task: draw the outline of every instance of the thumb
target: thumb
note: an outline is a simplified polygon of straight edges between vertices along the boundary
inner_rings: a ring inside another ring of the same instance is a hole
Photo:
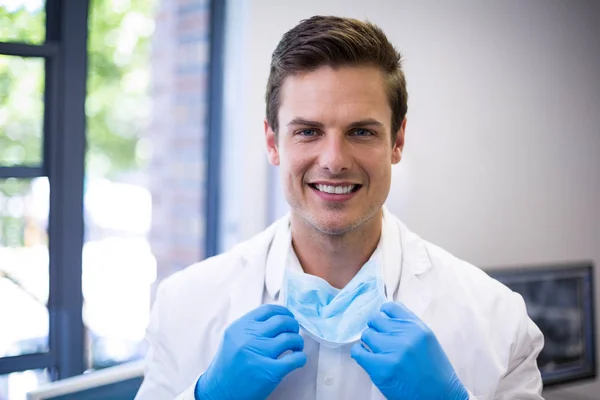
[[[351,349],[351,356],[368,374],[374,365],[377,365],[377,355],[367,350],[362,343],[355,343]]]
[[[286,354],[275,360],[268,360],[269,363],[273,364],[273,368],[275,372],[279,379],[281,379],[296,369],[303,367],[307,363],[307,358],[305,353],[301,351],[294,351],[294,352]]]

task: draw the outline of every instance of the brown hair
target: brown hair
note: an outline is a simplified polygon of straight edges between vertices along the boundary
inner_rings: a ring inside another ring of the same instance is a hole
[[[405,77],[401,67],[401,55],[388,40],[383,31],[376,25],[354,19],[331,16],[314,16],[303,21],[284,34],[272,55],[270,71],[266,93],[266,119],[277,136],[278,129],[278,113],[280,105],[280,91],[286,77],[299,73],[313,71],[324,65],[334,68],[345,66],[372,65],[381,69],[386,75],[388,97],[392,111],[391,125],[393,142],[407,112],[407,94]]]

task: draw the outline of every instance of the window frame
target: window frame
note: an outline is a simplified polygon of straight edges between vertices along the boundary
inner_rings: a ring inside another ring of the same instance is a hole
[[[49,320],[49,352],[0,358],[0,375],[34,369],[47,369],[52,380],[78,375],[84,372],[84,330],[82,314],[83,298],[81,282],[84,223],[83,210],[85,151],[85,107],[87,68],[87,25],[89,0],[47,0],[45,5],[46,17],[46,41],[38,45],[8,42],[0,42],[0,55],[43,58],[45,62],[45,73],[42,165],[36,166],[0,166],[0,178],[24,178],[47,177],[51,188],[48,214],[49,292],[48,304]]]
[[[221,219],[221,183],[222,143],[224,88],[224,73],[225,67],[224,63],[226,26],[225,28],[227,5],[227,0],[211,0],[209,6],[210,17],[209,57],[208,118],[207,141],[205,157],[207,162],[205,195],[206,199],[205,208],[205,243],[203,243],[205,256],[209,257],[217,255],[219,251],[219,246]]]

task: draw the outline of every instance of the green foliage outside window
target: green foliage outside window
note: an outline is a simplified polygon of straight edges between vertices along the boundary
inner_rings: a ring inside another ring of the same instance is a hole
[[[139,140],[143,135],[151,110],[149,93],[151,36],[154,28],[154,1],[145,0],[117,1],[96,0],[91,3],[89,26],[88,54],[89,58],[86,107],[88,148],[87,163],[88,175],[117,178],[120,173],[136,170],[144,165],[147,156],[144,143]]]
[[[90,6],[88,42],[88,73],[86,106],[87,124],[87,175],[115,178],[120,174],[143,166],[146,154],[138,145],[151,109],[148,88],[150,76],[150,40],[154,26],[154,1],[140,0],[93,0]],[[34,133],[40,131],[43,106],[43,61],[0,55],[0,165],[35,165],[41,159],[41,138]],[[0,3],[0,41],[14,41],[36,44],[40,44],[45,36],[45,14],[43,8],[33,13],[23,8],[10,11]],[[25,92],[29,95],[24,98],[18,94]],[[18,134],[13,131],[18,127]]]
[[[143,0],[91,0],[88,24],[88,67],[86,105],[86,175],[88,179],[100,177],[117,180],[121,175],[141,169],[148,157],[148,147],[143,138],[151,110],[149,91],[150,71],[150,47],[154,24],[155,1]],[[23,58],[0,55],[0,166],[39,166],[42,160],[42,129],[44,106],[44,60],[40,58]],[[42,44],[45,39],[45,12],[43,7],[34,11],[21,8],[8,7],[0,0],[0,41],[28,43],[34,45]],[[6,189],[8,185],[0,185],[0,202],[11,195],[20,194],[29,187],[30,180],[11,180],[11,194]],[[10,222],[0,212],[0,227]]]

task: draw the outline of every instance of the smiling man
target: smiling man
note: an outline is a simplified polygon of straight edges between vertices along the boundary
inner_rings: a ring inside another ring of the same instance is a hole
[[[293,211],[290,215],[293,243],[304,272],[321,277],[337,288],[343,288],[370,257],[379,242],[382,226],[382,207],[388,195],[391,182],[391,165],[400,162],[404,140],[404,118],[392,128],[392,112],[386,91],[386,76],[378,67],[358,64],[353,66],[337,65],[323,65],[311,71],[288,76],[278,88],[274,83],[268,89],[271,94],[275,92],[281,102],[268,105],[265,128],[269,162],[280,167],[285,196]],[[328,259],[327,267],[321,262]],[[400,96],[406,98],[404,91]]]
[[[148,330],[149,348],[145,378],[137,399],[393,399],[541,399],[542,380],[535,361],[544,343],[540,331],[528,317],[521,297],[473,266],[418,237],[383,207],[390,189],[392,165],[401,162],[406,129],[407,91],[399,55],[377,26],[353,19],[317,16],[303,21],[284,35],[273,54],[266,96],[265,138],[269,161],[279,168],[290,213],[262,233],[230,251],[187,268],[164,281],[159,289]]]

